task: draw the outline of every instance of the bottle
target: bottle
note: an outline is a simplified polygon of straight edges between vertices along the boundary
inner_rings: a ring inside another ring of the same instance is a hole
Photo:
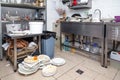
[[[70,46],[69,45],[68,37],[65,37],[64,45]],[[69,47],[64,46],[64,50],[67,51],[71,50],[70,49]]]
[[[74,53],[75,53],[76,50],[73,48],[71,48],[71,52]]]
[[[75,6],[77,5],[77,0],[73,0],[72,5]]]
[[[91,49],[91,51],[90,52],[95,54],[99,53],[99,49],[100,51],[98,44],[97,43],[93,43]]]
[[[84,50],[89,52],[90,50],[90,43],[88,42],[87,41],[84,45]]]

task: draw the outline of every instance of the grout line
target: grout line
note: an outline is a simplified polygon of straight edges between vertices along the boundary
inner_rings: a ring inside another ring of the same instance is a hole
[[[54,79],[56,80],[58,79],[53,76]]]
[[[119,72],[119,70],[118,70],[113,79],[114,80],[115,80],[115,78]]]
[[[56,78],[59,78],[68,72],[80,64],[77,64],[71,68],[62,74],[58,77]]]
[[[10,73],[6,75],[2,76],[1,76],[0,80],[3,78],[4,78],[12,74],[14,74],[14,72],[12,73]]]

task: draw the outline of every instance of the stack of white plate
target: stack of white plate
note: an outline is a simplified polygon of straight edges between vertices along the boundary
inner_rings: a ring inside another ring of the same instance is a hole
[[[18,65],[19,69],[18,67],[18,72],[22,74],[27,75],[35,73],[39,68],[39,65],[37,64],[33,66],[29,66],[29,65],[25,63],[21,63]]]
[[[65,60],[62,58],[54,58],[51,60],[51,64],[58,66],[64,65],[65,64]]]
[[[30,56],[26,57],[28,58],[25,58],[23,62],[18,65],[18,72],[22,74],[29,75],[27,74],[31,74],[35,72],[39,69],[39,61],[36,56],[34,60],[34,57]]]
[[[24,60],[21,64],[18,65],[19,69],[18,67],[18,72],[22,74],[27,75],[34,73],[39,69],[43,69],[46,65],[50,64],[50,60],[49,56],[45,55],[40,55],[36,57],[33,56],[29,56],[26,58]],[[34,58],[35,58],[35,59],[34,60]]]

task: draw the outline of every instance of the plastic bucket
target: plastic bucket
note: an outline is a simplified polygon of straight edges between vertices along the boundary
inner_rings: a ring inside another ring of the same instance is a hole
[[[9,33],[13,31],[20,31],[21,29],[21,24],[6,24],[6,29],[7,33]]]
[[[43,29],[43,22],[29,22],[29,27],[31,28],[29,28],[31,33],[34,34],[38,34],[42,33]]]

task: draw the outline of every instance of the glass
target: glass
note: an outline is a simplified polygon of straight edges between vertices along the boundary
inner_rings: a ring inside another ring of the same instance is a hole
[[[26,30],[30,29],[29,28],[27,23],[24,23],[22,29],[22,31]]]

